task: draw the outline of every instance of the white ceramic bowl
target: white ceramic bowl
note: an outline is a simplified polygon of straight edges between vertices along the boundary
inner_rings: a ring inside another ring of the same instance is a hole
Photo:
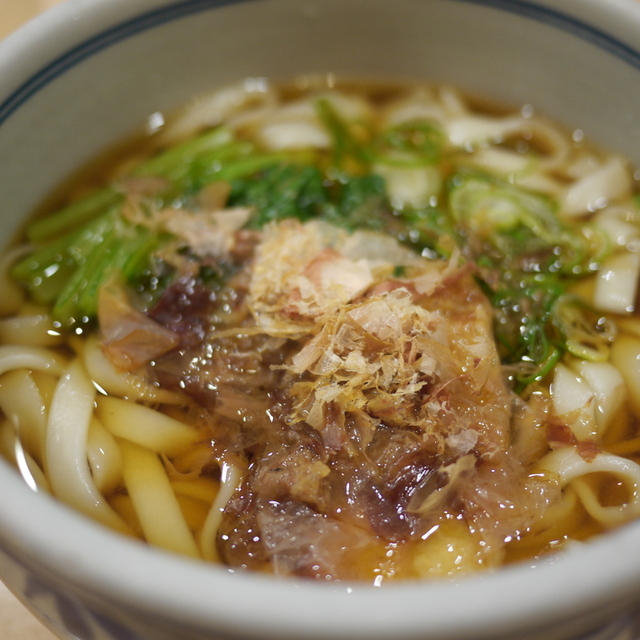
[[[247,76],[290,78],[299,74],[328,72],[350,76],[421,78],[455,83],[470,91],[516,104],[528,103],[640,163],[640,2],[633,0],[417,0],[68,0],[0,44],[0,171],[1,233],[7,240],[27,213],[60,181],[101,149],[133,130],[152,112],[174,108],[195,94]],[[10,467],[0,460],[0,577],[61,637],[83,640],[300,639],[404,640],[505,639],[618,638],[630,612],[640,603],[640,522],[533,566],[514,566],[495,573],[440,583],[405,583],[380,589],[361,585],[307,583],[231,572],[144,547],[101,528],[43,495],[32,493]]]

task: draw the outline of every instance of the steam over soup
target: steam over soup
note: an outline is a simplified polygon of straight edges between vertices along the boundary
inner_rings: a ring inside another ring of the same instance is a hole
[[[640,321],[636,313],[636,289],[640,267],[640,214],[632,170],[626,161],[537,116],[529,106],[511,114],[481,108],[448,87],[304,84],[275,87],[263,80],[251,80],[199,99],[166,124],[158,113],[148,121],[156,132],[105,171],[68,190],[60,207],[26,226],[24,243],[6,254],[2,295],[0,366],[1,447],[34,489],[43,490],[113,528],[170,550],[235,567],[324,579],[358,579],[380,584],[390,579],[447,576],[533,557],[626,523],[640,515]]]

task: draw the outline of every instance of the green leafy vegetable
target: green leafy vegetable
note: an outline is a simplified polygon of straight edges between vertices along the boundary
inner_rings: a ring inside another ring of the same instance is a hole
[[[378,161],[399,166],[414,166],[422,164],[436,164],[442,159],[446,142],[446,137],[440,126],[431,121],[419,120],[414,120],[401,123],[391,128],[373,142],[373,147]]]
[[[254,175],[241,179],[232,179],[232,189],[229,201],[230,206],[251,206],[255,208],[255,213],[250,222],[251,227],[259,228],[270,222],[281,220],[287,218],[296,218],[303,221],[319,215],[329,200],[329,194],[323,183],[323,177],[318,167],[287,164],[280,164],[262,171],[258,176]]]
[[[303,222],[317,218],[348,230],[369,229],[390,233],[424,257],[448,260],[456,251],[476,265],[476,278],[495,310],[495,334],[504,364],[513,365],[518,389],[542,378],[565,352],[593,359],[600,357],[598,319],[567,292],[576,279],[595,271],[611,249],[607,235],[593,225],[571,225],[560,220],[554,200],[492,175],[456,165],[456,151],[449,148],[446,135],[438,124],[427,119],[411,120],[377,132],[372,124],[343,120],[333,103],[323,98],[316,103],[316,114],[333,141],[329,150],[263,151],[256,142],[238,138],[226,128],[216,128],[172,148],[160,151],[131,171],[129,178],[155,177],[165,182],[160,192],[136,202],[140,214],[150,216],[163,207],[199,212],[198,196],[209,183],[222,182],[228,186],[227,207],[249,207],[252,212],[246,227],[255,230],[290,217]],[[171,280],[172,266],[164,263],[157,252],[175,237],[129,218],[125,212],[130,199],[125,181],[106,187],[30,225],[26,231],[35,251],[16,265],[12,272],[37,302],[52,306],[54,318],[64,327],[95,318],[99,288],[114,275],[151,291],[154,300]],[[378,166],[405,168],[432,166],[446,184],[445,193],[427,206],[390,205],[385,180],[374,172]],[[234,270],[202,261],[200,272],[201,282],[207,286]]]
[[[361,143],[357,141],[348,125],[339,115],[329,100],[325,99],[319,99],[316,104],[316,108],[321,121],[331,135],[333,140],[332,151],[332,158],[334,166],[340,169],[344,168],[349,158],[365,166],[369,166],[371,159],[370,151]]]
[[[566,309],[577,301],[565,294],[576,279],[597,269],[610,250],[607,236],[595,227],[562,223],[551,199],[508,183],[498,178],[464,170],[450,179],[449,206],[459,234],[464,240],[466,253],[478,264],[478,279],[496,312],[495,333],[505,363],[522,365],[515,375],[519,388],[545,376],[569,347],[567,325],[560,321],[560,308]]]

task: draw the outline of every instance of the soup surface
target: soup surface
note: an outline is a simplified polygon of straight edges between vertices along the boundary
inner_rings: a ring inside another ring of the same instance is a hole
[[[46,214],[34,219],[3,263],[0,303],[0,447],[34,490],[45,491],[115,529],[166,549],[234,567],[325,580],[364,580],[379,585],[391,579],[449,576],[533,558],[628,522],[640,515],[640,371],[640,322],[635,311],[640,258],[640,215],[633,171],[625,159],[589,145],[580,129],[570,132],[538,116],[530,105],[513,112],[488,108],[445,86],[342,84],[307,79],[277,88],[263,79],[250,79],[195,100],[173,118],[149,117],[149,134],[58,193]]]

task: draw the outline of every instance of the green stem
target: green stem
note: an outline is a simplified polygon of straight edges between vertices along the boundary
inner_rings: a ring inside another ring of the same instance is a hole
[[[107,187],[62,209],[54,214],[38,220],[29,225],[27,232],[28,239],[32,242],[37,243],[45,242],[62,234],[96,217],[114,205],[120,203],[123,196],[111,187]]]

